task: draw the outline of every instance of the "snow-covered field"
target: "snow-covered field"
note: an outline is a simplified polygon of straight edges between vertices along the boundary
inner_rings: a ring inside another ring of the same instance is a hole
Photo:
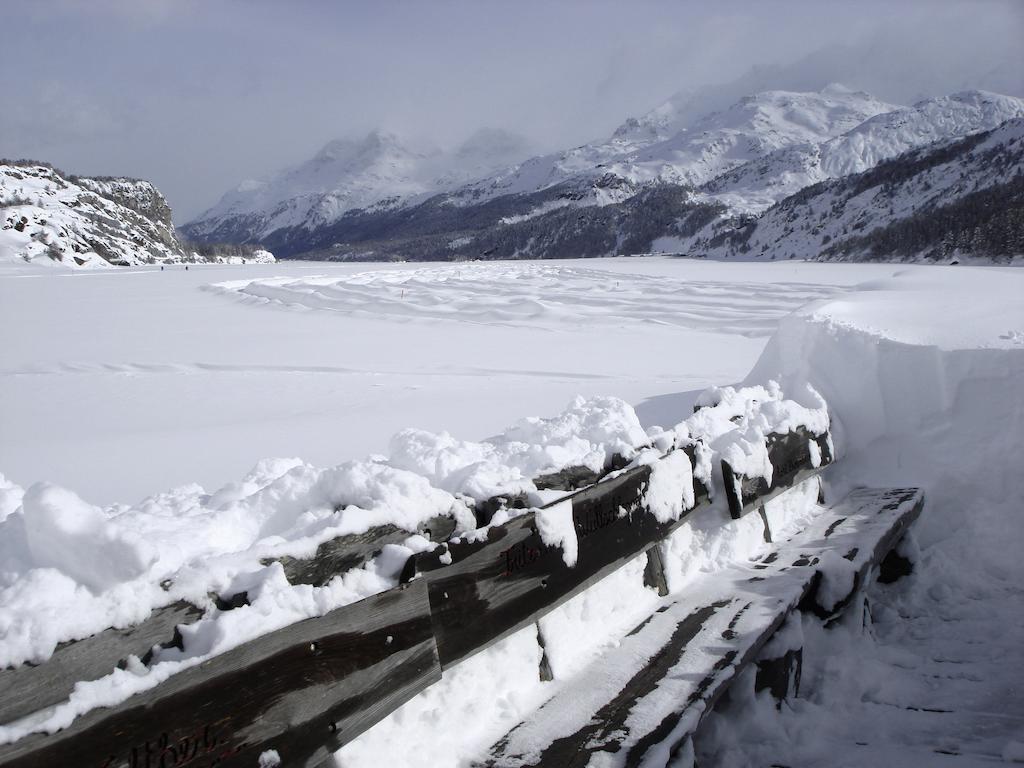
[[[208,550],[216,568],[182,568],[174,589],[204,591],[189,575],[225,581],[242,572],[226,554],[330,533],[334,508],[316,496],[369,499],[340,517],[359,526],[377,513],[424,515],[452,503],[451,492],[481,493],[488,482],[507,483],[553,457],[574,464],[616,446],[638,446],[654,423],[670,427],[686,418],[698,393],[709,385],[777,380],[788,395],[804,397],[809,383],[827,400],[840,459],[829,476],[831,499],[857,484],[922,486],[928,502],[915,536],[922,555],[914,578],[873,590],[874,638],[853,626],[825,633],[806,623],[805,695],[777,711],[765,701],[734,701],[732,712],[716,715],[699,750],[708,765],[942,765],[950,752],[975,765],[1024,751],[1024,525],[1024,478],[1018,469],[1024,430],[1024,272],[1018,269],[804,264],[729,264],[650,258],[576,262],[393,266],[303,264],[66,274],[8,270],[0,275],[0,471],[22,489],[46,479],[68,487],[92,504],[131,503],[101,511],[54,487],[37,486],[24,497],[24,532],[17,525],[21,489],[0,487],[0,519],[10,539],[0,545],[14,560],[0,612],[3,658],[34,658],[62,637],[48,636],[46,609],[63,633],[146,607],[160,579]],[[341,751],[344,765],[462,765],[562,684],[538,681],[536,636],[525,630],[480,654]],[[585,674],[589,662],[655,605],[652,593],[629,586],[632,564],[546,617],[552,659],[567,676]],[[192,658],[254,631],[253,622],[286,622],[373,591],[393,576],[385,557],[373,569],[319,590],[292,591],[267,567],[254,605],[225,614],[213,633],[196,628]],[[729,559],[747,557],[762,545],[755,515],[733,523],[715,506],[672,535],[680,575],[672,589],[696,589]],[[797,492],[773,502],[768,514],[784,525],[798,523],[814,503]],[[458,443],[497,434],[523,416],[556,414],[571,409],[553,422],[523,422],[489,444]],[[373,452],[389,453],[391,460],[320,470]],[[616,400],[573,400],[577,396],[619,396],[636,406],[639,422]],[[265,462],[245,476],[258,459],[296,455],[308,462]],[[403,427],[452,432],[454,438],[409,431],[388,442]],[[173,492],[137,503],[143,496],[189,483]],[[170,656],[150,674],[174,672]],[[67,601],[93,601],[76,613]]]
[[[747,373],[781,317],[802,304],[892,272],[887,266],[733,265],[656,258],[452,266],[291,264],[122,270],[88,274],[7,269],[0,273],[0,472],[24,487],[43,478],[72,488],[94,503],[130,502],[177,485],[196,482],[211,490],[244,475],[260,458],[294,455],[322,467],[385,450],[392,434],[410,425],[474,440],[494,434],[523,416],[556,414],[577,395],[616,395],[635,405],[644,425],[674,423],[689,411],[693,397],[707,386],[735,382]]]

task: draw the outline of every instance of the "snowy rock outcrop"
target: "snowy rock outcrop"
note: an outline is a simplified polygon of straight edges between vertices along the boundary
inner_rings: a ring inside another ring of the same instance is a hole
[[[103,177],[92,178],[67,175],[43,163],[1,161],[0,166],[0,262],[55,264],[76,268],[88,268],[161,263],[250,261],[267,262],[275,260],[265,249],[245,254],[197,254],[178,239],[171,218],[171,210],[163,196],[151,183],[136,179]]]

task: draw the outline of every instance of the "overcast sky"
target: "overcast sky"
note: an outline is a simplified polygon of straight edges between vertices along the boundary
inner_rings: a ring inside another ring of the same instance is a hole
[[[833,2],[485,2],[260,2],[256,0],[0,0],[0,63],[4,92],[0,116],[0,156],[42,158],[72,173],[132,175],[152,180],[167,195],[179,224],[213,204],[232,185],[305,160],[331,138],[357,136],[377,127],[450,146],[484,125],[523,133],[550,150],[606,136],[627,116],[641,114],[678,91],[693,91],[710,106],[747,88],[812,88],[837,80],[897,103],[974,86],[1024,97],[1024,0]]]

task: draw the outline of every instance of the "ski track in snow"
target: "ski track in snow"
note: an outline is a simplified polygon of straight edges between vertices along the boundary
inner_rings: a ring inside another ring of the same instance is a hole
[[[216,283],[209,288],[245,300],[304,310],[323,310],[355,315],[362,314],[405,321],[454,320],[465,323],[556,328],[563,325],[649,323],[757,337],[769,336],[781,318],[800,305],[834,295],[840,288],[799,282],[762,283],[699,281],[583,268],[529,264],[468,264],[405,270],[378,270],[339,277],[267,278]]]

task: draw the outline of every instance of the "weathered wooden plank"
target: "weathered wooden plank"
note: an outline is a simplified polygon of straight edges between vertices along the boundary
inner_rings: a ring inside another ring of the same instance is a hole
[[[180,635],[177,628],[197,621],[205,615],[203,609],[182,600],[153,612],[149,618],[137,625],[121,629],[108,629],[81,640],[62,643],[47,661],[37,665],[26,665],[0,670],[0,724],[7,723],[67,699],[76,682],[94,680],[109,674],[133,655],[148,663],[153,647],[180,647]],[[279,557],[289,583],[323,586],[335,576],[360,566],[380,552],[385,545],[405,541],[411,533],[395,526],[378,526],[364,533],[341,536],[321,544],[312,558]],[[435,517],[422,526],[422,532],[437,541],[446,540],[455,529],[454,518]],[[246,594],[228,596],[214,596],[217,607],[224,611],[247,604]]]
[[[375,527],[363,533],[345,535],[320,544],[313,558],[282,557],[277,559],[283,566],[286,577],[291,584],[308,584],[314,586],[323,586],[336,576],[349,570],[360,567],[375,556],[388,544],[398,544],[409,538],[412,533],[393,525]],[[431,540],[440,542],[448,539],[457,526],[453,517],[436,516],[420,527],[420,531]],[[274,560],[266,560],[265,565]]]
[[[486,540],[461,540],[411,558],[404,579],[421,578],[427,581],[441,664],[445,669],[532,622],[651,547],[682,523],[685,513],[679,519],[660,522],[644,507],[644,498],[651,472],[650,466],[639,466],[568,496],[579,546],[575,566],[566,566],[561,548],[546,546],[537,529],[535,513],[526,513],[504,525],[489,528]],[[707,499],[707,490],[695,480],[695,505]]]
[[[96,680],[110,673],[131,655],[143,658],[157,645],[174,643],[176,626],[198,620],[203,615],[203,610],[182,600],[155,611],[144,623],[123,629],[108,629],[84,639],[60,644],[48,661],[37,665],[26,665],[0,670],[0,724],[7,723],[68,698],[77,680]]]
[[[844,612],[866,583],[872,569],[882,564],[924,509],[924,493],[917,488],[873,489],[859,488],[851,492],[840,504],[832,509],[837,519],[822,535],[852,565],[853,575],[847,594],[832,604],[825,605],[816,590],[807,596],[800,609],[813,613],[823,620],[830,620]]]
[[[608,474],[625,468],[629,462],[622,454],[615,453],[599,473],[585,466],[570,466],[556,472],[538,476],[534,480],[535,486],[540,490],[552,490],[573,491],[598,482]]]
[[[172,766],[255,766],[264,750],[276,749],[284,766],[314,766],[441,676],[433,638],[425,583],[419,582],[395,589],[271,633],[175,675],[151,691],[140,694],[113,708],[95,710],[76,720],[69,728],[49,736],[34,735],[0,748],[0,765],[4,768],[40,768],[52,766],[94,766],[98,768],[168,768]]]
[[[704,713],[711,709],[741,668],[756,661],[763,647],[793,609],[812,599],[820,580],[820,557],[828,550],[849,556],[857,571],[865,573],[893,547],[919,513],[923,497],[914,488],[885,491],[857,491],[839,505],[826,511],[803,531],[776,545],[772,552],[755,563],[735,565],[701,584],[698,599],[684,594],[670,600],[601,659],[593,675],[584,671],[494,746],[480,764],[505,767],[555,765],[576,768],[596,764],[604,766],[663,766],[696,729]]]
[[[923,510],[924,493],[916,488],[874,489],[862,488],[854,491],[804,531],[791,538],[781,549],[784,556],[775,561],[777,573],[785,571],[788,576],[801,570],[812,576],[797,606],[801,608],[816,603],[815,594],[821,583],[821,572],[815,567],[824,550],[840,551],[856,568],[854,586],[850,596],[858,593],[867,575],[899,541]],[[691,720],[688,727],[681,727],[688,709],[701,700],[700,716],[712,708],[716,699],[734,678],[737,671],[752,660],[774,632],[763,635],[741,660],[731,659],[725,667],[717,665],[698,688],[704,690],[695,698],[688,699],[687,705],[667,714],[658,726],[635,741],[625,754],[624,766],[657,765],[661,760],[651,758],[655,752],[667,759],[696,729],[701,717]],[[849,597],[835,606],[827,618],[834,618],[850,606]],[[777,629],[784,615],[774,622]],[[792,562],[794,567],[786,567],[785,562]],[[793,560],[794,551],[800,553]]]
[[[769,434],[766,438],[769,459],[773,467],[772,480],[769,484],[763,477],[748,477],[737,471],[726,461],[722,461],[723,480],[731,516],[736,520],[748,512],[758,508],[777,495],[811,477],[833,461],[829,432],[816,436],[800,426],[794,432]],[[812,451],[818,455],[812,457]]]
[[[707,592],[703,601],[681,600],[673,602],[631,633],[601,663],[594,675],[584,673],[491,748],[490,754],[476,765],[498,768],[529,766],[558,766],[562,768],[582,768],[595,764],[606,766],[640,766],[648,750],[671,736],[686,711],[694,711],[691,728],[683,729],[681,739],[692,733],[702,712],[710,709],[723,694],[739,668],[750,663],[813,584],[812,569],[790,569],[770,586],[760,583],[738,588],[724,582],[719,590]],[[593,691],[595,679],[608,687],[602,691]],[[646,659],[641,665],[630,668],[639,659]]]

